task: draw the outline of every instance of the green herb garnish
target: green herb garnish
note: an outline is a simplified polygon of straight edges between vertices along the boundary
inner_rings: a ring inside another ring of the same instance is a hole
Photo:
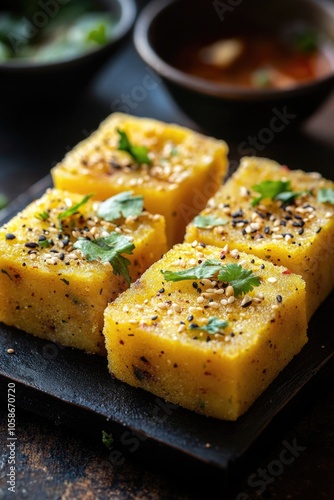
[[[118,150],[127,152],[135,161],[136,163],[141,164],[146,164],[150,165],[152,163],[148,155],[148,150],[145,146],[141,146],[133,145],[130,141],[125,131],[118,129],[117,130],[120,137],[118,146]]]
[[[201,228],[206,228],[220,226],[225,225],[229,222],[227,220],[208,215],[209,216],[203,216],[199,215],[194,218],[193,223],[196,227]]]
[[[97,216],[107,221],[113,221],[118,219],[122,217],[135,216],[142,214],[144,204],[144,200],[142,195],[133,196],[133,192],[129,191],[127,192],[123,192],[108,199],[100,204],[97,212]]]
[[[88,200],[94,196],[94,194],[91,194],[84,196],[84,198],[79,202],[68,209],[62,212],[58,215],[58,220],[61,221],[66,218],[71,216],[77,213],[79,209],[82,206],[88,202]]]
[[[294,200],[298,196],[299,196],[304,192],[293,192],[291,188],[291,183],[288,179],[287,181],[280,180],[276,181],[266,180],[259,184],[251,186],[255,192],[260,193],[260,196],[252,200],[252,206],[255,206],[260,203],[263,199],[268,198],[272,200],[279,200],[284,203],[288,203]]]
[[[172,281],[174,282],[186,280],[194,280],[212,277],[223,268],[219,260],[212,259],[214,260],[207,260],[197,266],[177,272],[169,271],[161,271],[166,281]]]
[[[253,288],[260,285],[260,280],[258,276],[254,275],[252,271],[244,268],[238,264],[228,264],[223,266],[221,271],[219,272],[218,277],[219,281],[225,282],[230,284],[234,289],[234,293],[235,297],[239,297],[238,296],[253,290]]]
[[[334,189],[330,188],[322,188],[318,190],[317,196],[317,200],[320,202],[333,204],[334,206]]]
[[[129,285],[130,283],[129,269],[130,261],[121,255],[123,253],[131,255],[135,246],[130,239],[116,232],[112,232],[106,237],[102,237],[92,241],[81,238],[74,243],[73,247],[80,250],[88,261],[92,261],[97,260],[103,262],[108,262],[112,265],[114,274],[117,275],[122,275],[126,280]]]
[[[224,320],[220,320],[219,318],[215,317],[210,317],[207,324],[205,325],[199,326],[194,324],[190,324],[189,329],[193,330],[196,329],[202,330],[207,332],[210,334],[222,334],[221,330],[222,330],[228,326],[228,321]]]
[[[37,220],[45,221],[49,219],[50,215],[45,211],[43,211],[43,212],[35,214],[35,218],[39,219]]]
[[[47,248],[51,246],[50,242],[48,241],[50,240],[45,239],[43,240],[39,240],[38,242],[38,246],[41,248]]]
[[[218,281],[230,284],[234,289],[235,298],[254,289],[253,288],[260,285],[260,279],[250,270],[244,268],[240,265],[236,264],[231,264],[223,265],[217,260],[207,260],[201,264],[192,268],[177,272],[167,271],[161,271],[166,281],[171,281],[175,282],[185,280],[193,280],[214,277],[218,272]]]
[[[107,449],[110,450],[112,449],[114,440],[112,434],[110,433],[105,432],[107,431],[102,430],[102,442]]]
[[[100,24],[97,29],[93,30],[89,32],[87,37],[88,41],[93,41],[100,45],[105,45],[107,42],[107,38],[106,27],[104,24]]]

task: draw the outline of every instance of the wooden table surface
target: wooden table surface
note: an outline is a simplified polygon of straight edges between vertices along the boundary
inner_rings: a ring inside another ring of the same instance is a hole
[[[17,461],[16,494],[8,491],[7,407],[5,396],[1,394],[0,413],[0,441],[2,445],[0,456],[0,498],[37,499],[186,499],[218,499],[329,500],[334,498],[334,411],[333,366],[329,366],[278,416],[243,459],[225,487],[221,490],[206,477],[197,477],[190,483],[183,478],[177,463],[166,471],[158,457],[130,454],[122,466],[113,466],[108,458],[108,451],[101,442],[58,425],[50,417],[50,421],[21,410],[19,401],[16,402]],[[131,95],[135,86],[142,86],[148,70],[135,54],[131,40],[99,74],[92,84],[70,105],[39,109],[38,102],[29,108],[12,105],[10,112],[0,114],[0,192],[12,200],[49,172],[50,168],[76,143],[85,137],[114,109],[118,110],[124,95]],[[319,112],[298,131],[292,129],[275,135],[269,144],[261,145],[260,155],[271,157],[294,168],[309,170],[321,170],[328,178],[334,178],[334,94]],[[131,113],[141,116],[149,116],[196,127],[177,107],[159,81],[153,89],[147,90],[145,99],[131,101]],[[219,135],[230,143],[232,163],[240,157],[240,142],[248,141],[248,137],[236,140],[229,136],[226,130]],[[287,448],[290,454],[289,464],[282,460]]]

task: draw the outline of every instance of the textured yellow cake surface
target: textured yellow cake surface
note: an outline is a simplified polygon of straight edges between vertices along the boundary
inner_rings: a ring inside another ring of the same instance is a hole
[[[188,129],[175,125],[166,124],[152,119],[132,117],[121,113],[114,113],[102,123],[98,130],[68,153],[63,160],[52,171],[55,187],[81,193],[94,192],[97,199],[104,199],[123,191],[130,189],[138,194],[143,194],[145,199],[145,207],[149,212],[163,214],[166,220],[167,238],[170,245],[183,240],[186,225],[198,212],[204,208],[207,201],[216,192],[227,170],[227,146],[225,142],[203,136]],[[151,164],[137,164],[126,151],[118,150],[120,137],[117,129],[125,132],[133,145],[146,147]]]
[[[246,410],[307,341],[306,331],[305,284],[300,276],[286,273],[286,268],[268,263],[249,255],[208,246],[204,249],[201,245],[179,244],[146,271],[144,276],[106,308],[104,329],[110,371],[117,378],[133,386],[145,389],[176,404],[206,415],[235,421]],[[236,293],[236,285],[218,281],[214,274],[210,279],[192,279],[184,281],[167,281],[161,271],[183,271],[209,259],[219,260],[218,265],[224,266],[233,264],[252,272],[258,281],[258,285],[246,293]],[[217,333],[209,333],[202,328],[216,321],[228,321]]]
[[[130,260],[129,272],[132,280],[137,279],[150,264],[158,259],[166,250],[165,223],[164,218],[158,215],[153,216],[145,212],[137,217],[120,220],[114,223],[105,221],[95,215],[99,203],[89,200],[80,206],[73,214],[63,218],[58,216],[82,201],[83,196],[50,189],[40,200],[35,201],[0,229],[0,321],[49,340],[95,353],[105,354],[104,340],[102,335],[103,321],[103,313],[107,303],[117,297],[119,293],[127,288],[128,284],[123,274],[115,275],[112,264],[98,260],[88,261],[81,251],[73,246],[80,238],[93,241],[115,233],[132,242],[135,246],[132,255],[123,255]]]
[[[186,242],[198,241],[222,247],[227,243],[240,250],[284,266],[303,277],[306,283],[308,319],[334,287],[334,205],[317,201],[318,190],[326,188],[333,189],[334,183],[323,178],[317,173],[308,174],[300,170],[292,171],[272,161],[253,157],[243,159],[238,170],[208,203],[207,208],[200,214],[222,220],[227,223],[214,227],[200,228],[191,222],[187,228]],[[256,206],[252,206],[252,201],[259,195],[252,187],[266,180],[278,181],[283,179],[290,180],[292,191],[302,193],[287,205],[278,200],[264,199]]]

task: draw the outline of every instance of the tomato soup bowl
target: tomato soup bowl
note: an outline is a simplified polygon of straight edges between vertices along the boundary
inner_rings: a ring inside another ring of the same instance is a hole
[[[180,65],[175,64],[173,59],[189,41],[205,40],[222,37],[231,37],[240,32],[240,26],[245,27],[246,31],[253,26],[262,28],[267,32],[277,32],[289,25],[302,23],[310,27],[334,47],[334,6],[327,1],[303,0],[272,0],[268,3],[261,0],[233,0],[224,2],[201,0],[155,0],[142,11],[136,23],[134,33],[134,41],[137,51],[143,60],[160,76],[181,109],[203,129],[216,135],[222,133],[238,136],[246,130],[256,132],[261,128],[270,126],[280,132],[300,124],[316,110],[333,89],[334,79],[334,65],[326,74],[306,82],[302,82],[282,88],[254,88],[214,81],[188,72]]]
[[[132,28],[136,14],[136,6],[134,0],[97,0],[93,3],[103,12],[111,13],[114,19],[113,36],[104,44],[78,55],[49,62],[38,62],[22,58],[0,63],[0,100],[2,108],[32,107],[37,110],[45,108],[59,102],[71,102],[76,98],[96,74],[99,69],[112,57]],[[54,10],[42,10],[43,2],[38,2],[39,10],[32,18],[33,27],[38,31],[38,23],[46,24],[48,15],[55,16]],[[59,10],[68,2],[64,0],[52,0],[53,5],[57,5]],[[5,1],[1,6],[1,11],[11,11],[11,2]]]

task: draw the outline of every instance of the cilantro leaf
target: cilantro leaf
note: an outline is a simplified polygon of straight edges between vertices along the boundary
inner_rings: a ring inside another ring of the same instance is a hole
[[[317,200],[320,202],[333,204],[334,206],[334,189],[328,188],[321,188],[323,189],[319,189],[317,196]]]
[[[130,284],[129,268],[130,262],[127,258],[123,257],[122,253],[130,255],[135,247],[131,240],[117,232],[112,232],[106,237],[102,237],[95,240],[87,240],[84,238],[80,238],[74,243],[73,247],[80,250],[88,261],[92,261],[97,260],[103,262],[108,262],[112,265],[114,274],[124,276],[128,284]]]
[[[269,198],[273,200],[278,199],[277,196],[283,193],[287,192],[292,193],[291,187],[291,183],[289,180],[287,181],[278,180],[278,181],[265,180],[259,184],[253,185],[252,188],[255,192],[260,193],[260,196],[252,200],[252,206],[256,206],[259,203],[265,198]]]
[[[97,29],[93,30],[88,33],[87,40],[95,42],[100,45],[105,45],[107,41],[106,27],[104,24],[100,24]]]
[[[43,212],[35,214],[35,218],[39,219],[37,220],[45,221],[49,219],[50,215],[45,211],[43,211]]]
[[[39,240],[38,242],[38,246],[41,248],[49,248],[51,245],[49,241],[50,240],[45,239],[43,240]]]
[[[289,191],[284,191],[275,196],[275,200],[279,200],[286,204],[289,203],[293,202],[295,198],[305,193],[302,191],[297,192]]]
[[[253,290],[254,287],[260,285],[260,279],[250,270],[244,269],[241,265],[235,264],[227,264],[223,266],[219,260],[214,259],[205,261],[197,266],[177,272],[169,271],[161,271],[166,281],[172,281],[174,282],[186,280],[193,280],[214,277],[218,271],[218,281],[229,283],[234,289],[234,294],[236,297],[242,294]]]
[[[118,129],[117,130],[120,137],[118,146],[118,150],[127,152],[135,161],[136,163],[141,164],[146,164],[150,165],[152,163],[148,155],[148,150],[145,146],[141,146],[133,145],[130,141],[125,131]]]
[[[107,221],[112,221],[118,219],[122,217],[135,216],[140,215],[143,209],[144,204],[143,195],[133,196],[133,191],[126,191],[128,192],[123,192],[108,199],[101,203],[97,211],[97,216]]]
[[[196,227],[201,228],[207,228],[225,225],[229,222],[225,219],[217,218],[216,217],[211,215],[205,216],[204,216],[199,215],[194,218],[193,222]]]
[[[260,285],[260,279],[250,270],[244,268],[238,264],[228,264],[224,266],[223,265],[218,277],[220,281],[229,283],[234,289],[234,293],[235,297],[239,297],[238,296],[253,290],[253,288]]]
[[[205,325],[200,326],[192,324],[189,328],[190,329],[197,329],[205,331],[211,334],[221,334],[221,330],[228,326],[228,321],[224,320],[220,320],[219,318],[215,317],[210,317],[207,324]]]
[[[220,271],[222,266],[219,260],[212,259],[214,260],[207,260],[197,266],[177,272],[170,271],[166,271],[160,270],[167,282],[168,281],[172,281],[174,282],[186,280],[193,280],[213,277],[216,273]]]
[[[84,196],[84,197],[81,201],[76,204],[72,206],[68,209],[60,213],[59,212],[58,219],[60,221],[77,213],[78,209],[85,204],[86,204],[91,197],[95,195],[92,194],[91,194]]]

